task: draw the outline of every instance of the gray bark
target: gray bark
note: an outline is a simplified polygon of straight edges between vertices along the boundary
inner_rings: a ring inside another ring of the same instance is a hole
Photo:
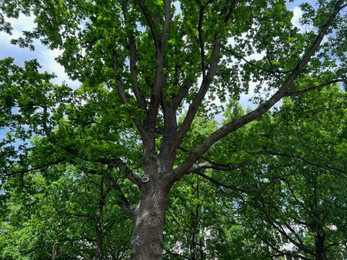
[[[162,244],[164,219],[165,211],[167,207],[169,199],[169,188],[164,187],[167,185],[161,185],[150,180],[144,179],[149,181],[144,183],[141,188],[140,201],[135,213],[134,228],[132,247],[132,253],[131,260],[151,260],[162,259]]]

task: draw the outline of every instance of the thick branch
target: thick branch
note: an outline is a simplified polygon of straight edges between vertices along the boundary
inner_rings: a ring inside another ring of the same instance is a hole
[[[135,175],[125,164],[122,160],[118,159],[117,161],[117,165],[120,170],[124,173],[125,173],[126,177],[134,184],[138,186],[140,185],[140,181]]]
[[[217,71],[220,55],[221,45],[220,32],[223,28],[217,28],[213,45],[213,51],[212,49],[211,59],[208,70],[207,74],[204,73],[205,65],[202,66],[203,72],[202,71],[203,78],[200,87],[199,91],[189,107],[187,114],[184,119],[182,126],[178,132],[175,138],[175,143],[173,147],[174,150],[178,148],[189,129],[196,114],[215,76]],[[224,17],[223,27],[230,19],[238,0],[233,0],[228,9],[224,9],[220,12],[220,16]],[[202,8],[200,11],[199,23],[198,27],[199,31],[199,38],[202,57],[204,61],[204,47],[202,26],[203,18],[203,13],[204,9]]]
[[[173,100],[172,105],[175,110],[179,109],[178,108],[181,104],[183,100],[187,95],[190,89],[194,83],[194,79],[186,79],[182,84],[180,87],[178,94],[174,96]]]
[[[230,133],[238,129],[263,115],[285,95],[292,84],[304,69],[313,55],[316,53],[324,37],[327,33],[343,2],[342,0],[337,2],[332,15],[324,25],[311,46],[304,55],[290,75],[287,78],[277,92],[268,99],[267,101],[251,112],[223,126],[210,135],[198,148],[195,152],[192,153],[186,161],[173,172],[173,176],[174,180],[177,180],[183,176],[199,158],[209,150],[212,145],[223,138]],[[191,122],[185,122],[184,129],[180,131],[178,141],[181,141],[182,135],[190,126]],[[187,117],[192,120],[194,116],[188,113]],[[192,105],[198,105],[194,101]],[[191,108],[194,109],[198,108]]]
[[[172,15],[171,10],[171,5],[170,0],[166,0],[164,1],[165,15],[165,20],[161,37],[161,43],[164,50],[167,40],[167,35],[170,27]]]
[[[158,33],[156,29],[155,24],[143,0],[138,0],[138,3],[145,18],[148,24],[152,34],[152,36],[156,46],[158,45],[159,41]]]
[[[190,106],[183,122],[182,126],[178,132],[175,139],[175,143],[174,148],[178,148],[181,142],[188,131],[197,112],[212,82],[217,70],[218,64],[221,45],[221,41],[219,38],[215,38],[214,47],[211,60],[210,67],[207,74],[203,79],[199,91]]]
[[[122,82],[119,75],[120,69],[118,65],[118,56],[116,51],[114,51],[113,54],[113,68],[115,73],[115,77],[116,87],[118,93],[121,99],[124,104],[129,104],[130,102],[127,96]],[[141,136],[144,136],[144,131],[143,126],[139,119],[136,117],[132,117],[134,118],[133,120],[135,125]],[[132,79],[136,81],[136,89],[137,87],[137,82],[136,75],[135,73],[135,79],[134,79],[132,74]],[[140,98],[139,102],[140,106],[140,107],[145,105],[143,103],[141,106],[141,97],[138,98]],[[141,96],[139,92],[138,94]]]
[[[136,98],[138,104],[141,109],[141,110],[145,112],[146,110],[147,105],[145,99],[142,94],[138,86],[137,73],[136,65],[137,61],[136,54],[136,43],[135,38],[133,32],[130,31],[130,28],[126,28],[128,40],[129,40],[130,60],[130,73],[132,84],[132,88]],[[123,6],[123,10],[125,23],[126,25],[129,23],[128,14],[128,1],[124,1]]]
[[[165,0],[165,18],[164,27],[162,32],[162,36],[158,42],[158,35],[153,35],[156,49],[156,60],[157,64],[156,69],[156,75],[154,84],[151,93],[151,99],[148,112],[146,122],[146,126],[149,134],[150,135],[146,137],[153,143],[153,136],[157,121],[157,118],[159,110],[159,105],[163,100],[164,96],[162,92],[166,85],[166,77],[164,71],[165,49],[166,44],[167,40],[167,34],[169,29],[171,18],[171,11],[170,0]]]

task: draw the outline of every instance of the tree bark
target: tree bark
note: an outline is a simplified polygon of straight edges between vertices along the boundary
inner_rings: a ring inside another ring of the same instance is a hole
[[[325,252],[319,252],[317,253],[316,254],[316,255],[315,259],[318,260],[328,260],[328,258]]]
[[[165,185],[159,182],[148,179],[142,179],[148,182],[141,184],[140,195],[140,201],[135,212],[134,227],[131,260],[151,260],[162,259],[162,245],[163,231],[164,217],[169,199],[169,188]]]
[[[324,242],[325,242],[324,236],[322,236],[318,233],[319,234],[315,235],[315,248],[316,246],[315,255],[315,259],[318,260],[328,260],[328,258],[326,254],[326,250],[324,246]]]
[[[95,220],[96,243],[96,259],[101,260],[103,259],[103,232],[102,228],[103,222],[103,212],[105,204],[105,200],[106,196],[104,189],[104,178],[102,175],[100,182],[100,190],[98,206],[97,210],[97,214]]]

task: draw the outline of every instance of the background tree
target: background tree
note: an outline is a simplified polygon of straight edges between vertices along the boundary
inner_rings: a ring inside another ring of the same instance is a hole
[[[0,245],[1,250],[0,259],[74,259],[78,258],[87,259],[123,259],[129,257],[130,253],[129,248],[130,243],[131,223],[129,219],[125,217],[121,209],[114,201],[118,197],[105,180],[105,176],[84,173],[74,168],[64,169],[54,169],[48,170],[47,175],[37,174],[28,174],[20,181],[22,185],[16,185],[12,182],[5,184],[6,193],[2,195],[3,206],[6,212],[1,220],[0,227],[1,240]]]
[[[6,176],[47,168],[52,165],[65,163],[87,167],[93,171],[103,169],[105,174],[112,172],[120,179],[120,171],[139,192],[137,207],[133,207],[124,193],[121,205],[133,222],[132,259],[160,259],[162,255],[162,235],[165,211],[168,204],[171,187],[185,175],[205,168],[226,169],[224,165],[219,165],[205,160],[204,156],[210,148],[225,137],[263,115],[284,96],[295,95],[346,80],[346,29],[344,9],[347,5],[345,0],[319,1],[314,8],[308,4],[301,6],[304,12],[302,23],[310,29],[302,33],[291,24],[292,14],[282,0],[264,1],[142,1],[79,1],[75,0],[57,1],[45,1],[29,0],[13,2],[5,0],[1,2],[1,10],[8,16],[17,18],[19,13],[35,15],[36,28],[31,32],[23,32],[24,37],[12,41],[22,47],[32,47],[33,39],[39,39],[50,48],[64,51],[58,60],[71,78],[79,81],[82,86],[75,90],[69,89],[66,85],[56,86],[50,83],[52,76],[46,73],[40,73],[37,61],[27,62],[23,69],[15,65],[11,59],[1,61],[1,126],[9,128],[13,134],[3,141],[2,152],[6,158],[1,165]],[[227,123],[200,140],[197,145],[184,154],[179,149],[186,146],[187,135],[197,114],[204,113],[211,116],[219,112],[215,105],[215,100],[239,99],[240,95],[249,91],[251,82],[256,83],[254,100],[258,107],[252,111]],[[40,138],[33,146],[11,146],[11,142],[17,138],[27,139],[34,135]],[[10,26],[1,15],[1,30],[11,31]]]
[[[236,222],[254,232],[265,248],[270,248],[273,255],[285,255],[302,259],[343,259],[346,253],[345,249],[346,243],[346,197],[344,192],[347,181],[345,155],[346,136],[345,132],[346,120],[346,94],[337,87],[331,89],[317,91],[285,101],[281,108],[269,115],[263,117],[249,128],[248,132],[252,137],[252,144],[246,144],[247,147],[253,146],[252,152],[258,151],[254,166],[250,163],[239,171],[227,175],[224,181],[231,183],[240,190],[240,196],[231,195],[237,200]],[[258,137],[258,141],[254,136],[254,132]]]

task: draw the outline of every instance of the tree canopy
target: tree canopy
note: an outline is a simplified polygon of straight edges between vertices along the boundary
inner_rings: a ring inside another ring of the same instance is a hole
[[[322,153],[319,146],[312,147],[313,153],[298,154],[295,147],[303,143],[314,143],[314,134],[323,135],[330,128],[318,130],[322,124],[309,124],[307,120],[299,121],[298,130],[289,127],[292,122],[283,117],[284,126],[279,127],[284,133],[301,132],[303,139],[295,138],[275,147],[286,138],[282,133],[272,144],[262,137],[264,129],[270,129],[271,123],[263,126],[262,131],[254,131],[249,134],[242,131],[259,119],[266,121],[266,113],[285,96],[289,101],[283,103],[284,110],[290,105],[290,113],[300,116],[305,107],[300,97],[311,91],[316,93],[325,88],[345,84],[347,79],[346,0],[317,1],[313,4],[302,3],[301,29],[292,24],[293,13],[283,0],[237,1],[168,1],[129,1],[125,0],[91,1],[72,0],[54,1],[26,0],[13,1],[3,0],[0,4],[0,30],[11,33],[12,27],[5,19],[23,14],[36,17],[33,31],[24,31],[22,36],[11,41],[15,44],[33,49],[38,40],[49,48],[63,51],[57,60],[64,68],[68,76],[81,84],[77,89],[65,84],[52,84],[53,75],[44,71],[36,59],[28,61],[22,66],[17,65],[11,57],[0,61],[0,127],[8,131],[1,143],[1,159],[0,164],[2,184],[13,182],[19,185],[25,181],[28,173],[37,172],[48,178],[55,174],[73,171],[77,175],[68,176],[71,186],[86,187],[91,183],[78,185],[85,178],[91,178],[96,188],[90,201],[95,210],[104,210],[115,220],[122,215],[115,208],[117,204],[133,223],[131,259],[162,259],[164,218],[169,202],[170,189],[189,174],[205,175],[204,171],[213,170],[219,180],[224,180],[222,172],[239,170],[245,167],[259,167],[258,173],[264,173],[269,166],[289,163],[293,167],[300,167],[300,163],[314,163],[302,169],[303,176],[297,179],[304,187],[296,196],[306,197],[305,187],[315,190],[310,174],[320,180],[317,168],[321,163],[330,171],[338,169],[345,173],[343,166],[344,144],[336,145]],[[241,96],[253,91],[254,109],[243,112],[237,104]],[[271,182],[275,186],[290,190],[286,173],[291,168],[277,171],[279,183]],[[249,176],[245,173],[246,185],[261,186],[264,179],[251,171]],[[102,225],[109,222],[107,215],[102,222],[100,216],[81,211],[94,220],[84,227],[97,225],[102,232]],[[311,109],[326,109],[324,98],[309,99]],[[225,110],[227,121],[214,123],[212,118]],[[269,192],[267,204],[283,203]],[[260,155],[264,152],[272,152],[274,156],[263,162]],[[74,211],[79,211],[78,203],[85,198],[76,194]],[[333,106],[334,116],[327,114],[330,118],[338,118],[339,108]],[[193,202],[192,207],[198,210],[200,205]],[[311,185],[306,184],[305,170]],[[294,161],[279,159],[287,156]],[[335,97],[325,94],[327,100]],[[41,181],[39,177],[30,181]],[[334,165],[328,164],[334,158]]]

